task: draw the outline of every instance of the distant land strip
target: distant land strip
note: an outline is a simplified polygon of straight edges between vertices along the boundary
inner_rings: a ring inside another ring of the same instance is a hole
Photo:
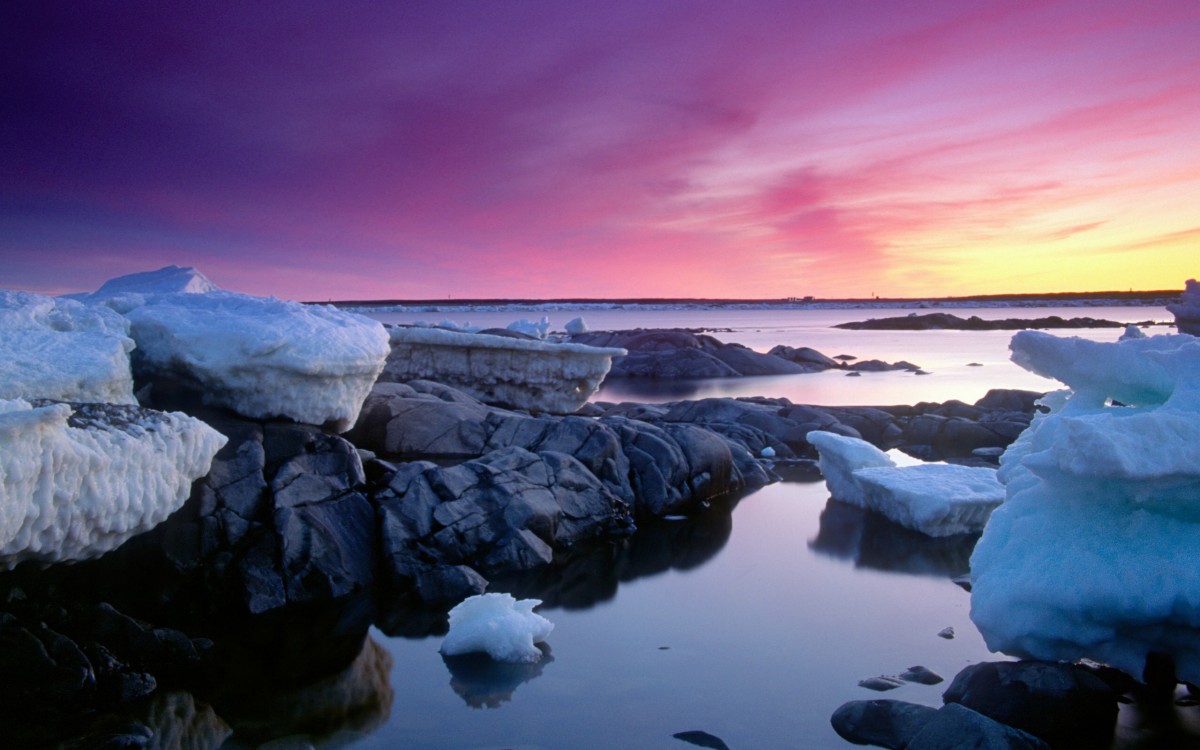
[[[1163,305],[1180,299],[1181,290],[1158,290],[1154,291],[1121,291],[999,294],[939,297],[913,297],[825,298],[811,297],[765,298],[587,298],[583,297],[529,298],[463,298],[453,297],[429,299],[341,300],[314,300],[310,302],[350,307],[415,306],[579,305],[694,305],[717,306],[747,305],[766,306],[811,305],[881,306],[890,305],[948,304],[961,305],[977,302],[990,304],[1046,302],[1052,304],[1091,302],[1102,303],[1106,301],[1126,305]]]

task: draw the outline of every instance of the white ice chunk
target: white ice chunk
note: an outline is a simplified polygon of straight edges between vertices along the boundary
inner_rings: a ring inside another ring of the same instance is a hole
[[[84,559],[102,554],[163,521],[188,499],[193,481],[207,473],[216,452],[225,444],[226,438],[201,421],[178,413],[165,413],[128,406],[52,403],[38,406],[19,400],[0,400],[0,566],[12,566],[26,559],[47,562]]]
[[[440,647],[441,654],[451,656],[475,652],[485,652],[494,660],[512,662],[535,662],[541,660],[542,652],[535,644],[545,641],[554,627],[553,623],[532,611],[542,601],[534,599],[517,600],[509,594],[489,593],[469,597],[449,611],[449,630]]]
[[[127,316],[136,345],[135,367],[197,383],[207,400],[253,418],[286,417],[306,424],[329,424],[342,432],[354,423],[365,398],[382,369],[389,350],[387,334],[379,322],[331,307],[218,291],[201,294],[125,295],[106,302]]]
[[[201,294],[219,290],[220,289],[195,268],[170,265],[154,271],[133,273],[108,280],[94,293],[69,296],[91,302],[99,301],[127,294],[145,294],[184,293]]]
[[[544,316],[538,322],[534,322],[527,319],[522,319],[512,322],[507,326],[507,330],[518,332],[531,336],[538,339],[545,339],[549,330],[550,325],[548,317]]]
[[[570,335],[576,335],[586,333],[589,329],[583,317],[576,317],[568,322],[565,327],[565,332]]]
[[[130,338],[128,322],[111,310],[89,306],[76,301],[39,295],[26,292],[0,291],[0,398],[35,398],[127,404],[135,404],[129,354],[135,342]]]
[[[419,379],[431,380],[457,388],[485,402],[534,411],[568,413],[578,410],[596,390],[611,367],[612,357],[626,354],[624,349],[608,348],[433,329],[397,326],[390,329],[391,351],[380,380],[386,382],[406,382]]]
[[[972,557],[972,617],[991,649],[1038,659],[1075,660],[1085,657],[1107,663],[1140,677],[1148,653],[1172,655],[1182,680],[1200,681],[1200,503],[1200,339],[1185,335],[1125,339],[1107,344],[1022,332],[1013,338],[1014,359],[1034,371],[1054,375],[1073,387],[1042,399],[1051,412],[1038,415],[1001,458],[1000,477],[1006,486],[1007,502],[994,513]]]
[[[1174,314],[1179,332],[1196,336],[1200,336],[1200,283],[1195,279],[1189,279],[1186,283],[1179,302],[1166,305],[1167,310]]]
[[[884,453],[865,441],[820,431],[808,433],[808,439],[819,451],[821,469],[833,498],[880,513],[900,525],[934,537],[981,531],[992,512],[1004,499],[1004,490],[993,469],[942,464],[923,464],[912,466],[898,466]]]

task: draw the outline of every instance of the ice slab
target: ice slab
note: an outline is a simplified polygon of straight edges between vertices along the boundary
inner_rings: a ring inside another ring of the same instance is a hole
[[[47,562],[84,559],[102,554],[164,520],[188,499],[193,481],[207,473],[216,452],[225,444],[226,438],[201,421],[181,414],[106,404],[70,404],[14,399],[0,402],[0,566],[10,567],[26,559]]]
[[[134,349],[128,322],[111,310],[85,305],[77,301],[14,291],[0,291],[0,399],[37,398],[129,404],[135,403],[129,353]]]
[[[430,328],[396,326],[390,329],[391,352],[380,380],[390,382],[407,382],[413,380],[430,380],[452,386],[488,403],[539,412],[570,413],[579,409],[596,390],[611,367],[613,357],[626,354],[624,349],[595,347],[579,344],[550,342]]]
[[[104,302],[127,317],[135,344],[134,365],[138,371],[178,378],[198,386],[207,402],[227,407],[251,418],[285,417],[307,424],[326,425],[343,432],[355,422],[363,401],[381,371],[389,351],[387,333],[379,322],[328,306],[312,305],[214,290],[204,294],[126,294]]]
[[[1072,387],[1043,399],[1050,412],[1038,415],[1001,458],[1000,478],[1006,485],[1007,501],[993,515],[972,556],[972,617],[991,649],[1021,656],[1055,660],[1095,659],[1140,677],[1148,653],[1172,655],[1182,680],[1200,682],[1200,530],[1200,339],[1185,334],[1126,339],[1105,344],[1029,331],[1019,333],[1012,339],[1013,360],[1034,371],[1055,377]]]
[[[896,523],[929,536],[940,537],[981,531],[992,512],[1004,499],[1004,488],[993,469],[933,463],[898,467],[886,454],[863,440],[814,430],[806,439],[819,450],[819,463],[832,496],[836,499],[880,513]]]

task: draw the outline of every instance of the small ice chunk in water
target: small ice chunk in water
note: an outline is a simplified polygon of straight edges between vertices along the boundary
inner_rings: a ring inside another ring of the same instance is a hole
[[[535,662],[541,659],[543,652],[534,645],[546,639],[554,627],[553,623],[531,610],[542,603],[536,599],[517,600],[509,594],[487,593],[469,597],[449,611],[449,631],[443,641],[440,650],[443,655],[450,656],[475,652],[485,652],[493,659],[510,662]]]

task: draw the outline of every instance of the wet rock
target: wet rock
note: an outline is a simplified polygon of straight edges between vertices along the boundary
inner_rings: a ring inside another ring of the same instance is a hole
[[[1050,750],[1050,745],[1032,735],[997,721],[958,704],[948,704],[936,712],[906,746],[906,750],[960,750],[964,748],[975,750]]]
[[[1037,736],[1056,748],[1091,748],[1107,746],[1113,735],[1117,714],[1117,701],[1113,689],[1097,676],[1078,666],[1053,662],[1023,661],[1019,662],[990,662],[971,665],[957,675],[943,697],[948,704],[961,704],[991,718]]]
[[[944,678],[934,672],[923,666],[911,666],[904,672],[898,676],[902,681],[928,685],[934,685],[943,682]]]
[[[852,743],[874,745],[895,750],[904,750],[913,738],[938,712],[935,708],[894,700],[849,701],[839,707],[831,717],[831,724],[839,736]]]
[[[896,677],[891,676],[883,675],[864,679],[858,682],[858,686],[881,692],[888,691],[900,687],[904,685],[904,681]]]

